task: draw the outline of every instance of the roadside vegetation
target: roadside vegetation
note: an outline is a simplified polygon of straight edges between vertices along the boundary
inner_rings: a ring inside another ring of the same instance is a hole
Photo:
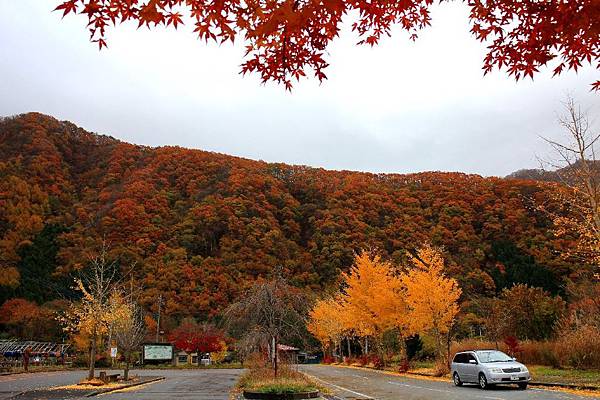
[[[579,263],[580,268],[561,286],[541,275],[542,269],[530,270],[525,267],[527,256],[509,261],[514,250],[507,242],[496,241],[494,251],[500,255],[491,279],[481,279],[478,283],[470,282],[491,295],[475,294],[473,288],[464,284],[464,277],[451,277],[449,271],[463,270],[462,266],[447,261],[449,250],[426,243],[414,251],[408,250],[400,263],[392,263],[373,251],[356,254],[353,268],[347,273],[342,274],[339,289],[317,301],[310,313],[309,330],[320,342],[325,356],[324,361],[393,369],[405,372],[417,367],[439,377],[447,374],[450,360],[457,351],[480,349],[499,349],[527,364],[537,367],[534,377],[550,381],[555,379],[586,383],[598,377],[600,369],[600,272],[597,267],[600,260],[600,175],[593,145],[600,139],[600,133],[592,131],[586,116],[572,100],[567,100],[565,116],[559,122],[568,134],[564,143],[548,140],[558,158],[551,162],[556,183],[552,201],[532,201],[531,209],[541,213],[553,227],[553,235],[561,240],[576,240],[562,251],[561,258]]]
[[[278,375],[274,376],[273,371],[267,360],[260,360],[260,358],[255,358],[250,364],[248,369],[240,378],[238,382],[238,389],[243,390],[264,393],[282,394],[312,392],[318,390],[322,391],[323,389],[305,375],[295,370],[289,365],[285,365],[279,366]]]

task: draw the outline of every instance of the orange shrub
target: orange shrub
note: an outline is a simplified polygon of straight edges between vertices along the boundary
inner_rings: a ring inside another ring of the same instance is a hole
[[[558,346],[564,354],[563,356],[568,365],[580,369],[600,369],[600,330],[592,326],[583,326],[575,330],[567,333],[561,336],[558,341]]]
[[[438,377],[447,375],[450,372],[449,367],[445,359],[437,359],[435,363],[434,370],[434,376],[438,376]]]
[[[600,332],[596,327],[584,326],[576,330],[565,333],[555,340],[543,341],[524,341],[519,344],[520,348],[516,356],[519,361],[531,365],[544,365],[559,368],[568,366],[579,369],[600,369]],[[451,347],[451,359],[458,351],[472,350],[495,349],[497,345],[493,342],[479,339],[468,339],[453,343]],[[498,350],[508,353],[508,349],[506,343],[498,343]]]

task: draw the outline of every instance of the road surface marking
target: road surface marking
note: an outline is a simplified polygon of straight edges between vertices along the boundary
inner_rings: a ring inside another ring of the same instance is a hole
[[[331,386],[344,391],[357,395],[366,399],[375,400],[374,398],[365,394],[358,392],[352,390],[341,386],[336,385],[318,378],[312,375],[306,374],[307,375],[312,378],[327,385]]]
[[[388,381],[389,384],[397,385],[406,387],[432,391],[446,393],[454,394],[457,393],[449,390],[433,388],[424,387],[416,385],[409,384],[403,383],[398,382]],[[505,400],[504,398],[488,396],[481,396],[481,398],[493,400]]]

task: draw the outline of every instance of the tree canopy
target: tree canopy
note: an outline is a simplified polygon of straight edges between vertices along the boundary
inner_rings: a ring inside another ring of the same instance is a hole
[[[562,249],[574,247],[576,236],[555,236],[549,215],[533,206],[545,202],[551,207],[553,185],[531,181],[483,177],[458,173],[374,174],[265,163],[208,152],[172,147],[150,148],[121,142],[106,136],[96,135],[70,124],[36,113],[0,120],[0,278],[15,276],[3,282],[0,300],[18,297],[43,303],[69,295],[69,275],[87,266],[89,253],[100,247],[103,237],[110,245],[108,257],[123,274],[131,272],[136,284],[143,288],[139,299],[144,309],[157,314],[159,294],[164,300],[162,313],[175,321],[161,320],[161,324],[171,324],[189,316],[201,319],[215,318],[258,279],[269,279],[279,265],[292,286],[323,292],[339,284],[340,272],[349,272],[355,261],[354,253],[366,248],[378,248],[383,258],[396,265],[408,265],[407,251],[415,249],[415,244],[428,242],[445,248],[445,275],[457,279],[466,297],[492,296],[516,283],[541,286],[555,294],[558,289],[540,284],[553,281],[559,289],[581,265],[561,257]],[[36,274],[45,279],[44,294],[32,289]]]
[[[68,0],[59,3],[56,9],[62,11],[64,15],[80,13],[87,17],[91,40],[102,48],[107,45],[107,27],[132,20],[141,26],[154,27],[160,25],[175,28],[190,20],[199,39],[223,42],[241,38],[246,44],[246,56],[241,69],[242,73],[257,72],[263,81],[275,81],[290,89],[293,79],[301,79],[310,69],[319,81],[326,78],[324,71],[328,64],[325,58],[328,44],[338,36],[343,18],[349,15],[352,19],[352,29],[358,34],[358,44],[376,45],[382,37],[390,34],[393,27],[398,26],[407,31],[411,39],[416,40],[418,31],[431,24],[430,11],[434,0],[379,1],[357,0],[224,0],[218,1],[196,0]],[[576,70],[584,64],[598,63],[600,56],[600,6],[597,0],[505,0],[495,1],[469,0],[471,31],[476,38],[487,45],[488,51],[483,61],[483,68],[486,73],[495,68],[504,68],[517,79],[534,75],[540,67],[555,60],[554,73],[559,74],[566,69]],[[600,80],[593,84],[595,89],[600,89]]]

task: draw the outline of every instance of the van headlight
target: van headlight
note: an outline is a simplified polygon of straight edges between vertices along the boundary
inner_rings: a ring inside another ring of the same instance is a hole
[[[493,373],[501,373],[503,372],[501,368],[492,368],[489,370]]]
[[[529,372],[526,366],[522,366],[521,369],[522,372]]]

